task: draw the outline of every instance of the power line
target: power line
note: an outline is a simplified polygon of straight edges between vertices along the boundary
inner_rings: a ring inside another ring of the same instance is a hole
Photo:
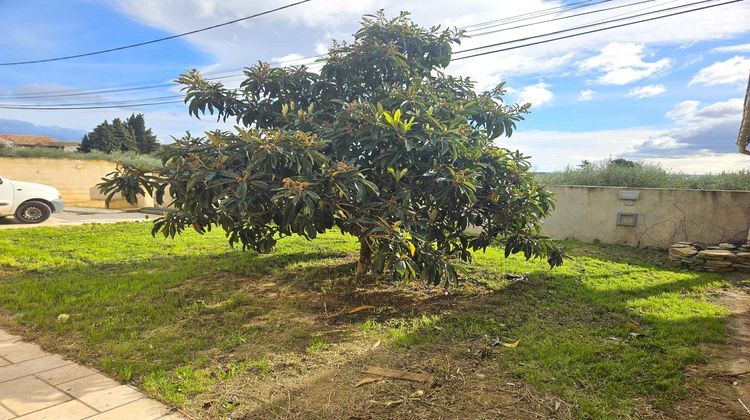
[[[681,11],[659,16],[597,29],[550,39],[529,43],[496,50],[479,53],[461,57],[453,58],[452,61],[456,61],[501,52],[555,41],[584,35],[655,20],[731,4],[739,2],[744,0],[733,0],[727,2],[714,4],[688,10]],[[106,106],[73,108],[81,104],[45,105],[33,106],[13,104],[0,104],[0,108],[11,109],[83,109],[106,108],[116,108],[120,106]],[[538,35],[531,37],[523,38],[474,48],[462,51],[463,52],[487,48],[504,44],[513,43],[547,36],[559,33],[588,27],[593,25],[585,25],[580,27]],[[706,0],[680,6],[681,7],[694,5],[717,0]],[[148,103],[144,104],[129,104],[126,106],[140,106],[153,105],[158,103]],[[647,14],[650,14],[675,9],[675,7],[671,8],[663,9]],[[142,100],[155,99],[158,98],[145,98],[137,100],[130,100],[134,102]],[[643,14],[625,18],[628,19],[644,15]],[[171,101],[166,103],[178,103],[182,101]],[[608,21],[604,23],[610,23],[614,21]]]
[[[0,109],[29,110],[76,110],[101,109],[122,108],[122,105],[118,106],[107,105],[103,106],[92,106],[70,107],[50,106],[31,108],[22,106],[6,105],[0,105]],[[162,102],[143,103],[129,104],[128,107],[137,107],[159,105],[170,104],[185,103],[182,101],[160,101]]]
[[[60,90],[43,92],[39,92],[23,95],[8,95],[0,98],[9,99],[33,99],[52,98],[86,96],[92,94],[125,92],[170,87],[177,84],[173,83],[143,82],[147,85],[136,84],[131,87],[127,86],[120,88],[116,86],[108,88],[103,88],[99,90],[82,92],[76,89]],[[466,29],[482,25],[491,25],[487,27],[501,26],[505,24],[492,24],[501,21],[508,21],[506,24],[533,19],[547,14],[528,17],[524,17],[528,15],[554,10],[553,14],[563,11],[598,5],[613,0],[603,0],[593,4],[584,4],[590,3],[595,0],[586,0],[570,4],[517,15],[501,19],[492,20],[462,27],[461,29]],[[321,55],[304,57],[294,60],[288,60],[288,62],[307,60],[314,60],[325,57],[325,53]],[[242,68],[227,71],[222,73],[241,71]],[[242,73],[230,75],[231,77],[243,75]],[[220,77],[207,80],[212,80],[223,79]],[[303,61],[300,65],[309,63]],[[582,6],[570,7],[582,4]],[[277,61],[278,64],[283,61]],[[204,75],[210,75],[209,72]]]
[[[456,61],[497,53],[505,51],[537,45],[555,41],[613,29],[665,18],[684,14],[706,9],[728,5],[734,3],[740,2],[745,0],[733,0],[723,3],[709,5],[698,8],[676,12],[669,14],[616,25],[564,36],[541,41],[514,46],[490,51],[483,52],[456,58],[454,58],[450,61]],[[471,50],[488,48],[489,46],[475,48]],[[516,41],[507,41],[510,42],[518,42]],[[505,43],[493,44],[498,45]],[[465,52],[470,50],[463,50]]]
[[[186,32],[174,35],[143,42],[112,48],[73,55],[52,58],[13,62],[0,63],[0,66],[6,66],[30,64],[58,61],[90,56],[128,49],[170,40],[214,29],[255,18],[279,11],[312,1],[313,0],[302,0],[299,1],[244,17],[218,24]]]
[[[37,92],[32,94],[20,95],[13,95],[0,97],[0,99],[12,99],[21,100],[34,99],[59,98],[85,96],[107,93],[127,92],[141,90],[172,87],[179,86],[174,81],[167,83],[161,83],[150,85],[133,85],[129,87],[106,89],[82,91],[75,89],[41,92]],[[245,69],[240,68],[218,73],[205,73],[204,75],[231,73],[224,76],[209,77],[205,80],[220,80],[244,76],[244,73],[232,73]],[[287,62],[298,61],[310,58],[304,57],[296,60],[290,60]],[[305,62],[299,64],[313,64]]]
[[[158,84],[153,85],[139,86],[128,88],[85,91],[73,91],[77,93],[67,93],[44,95],[46,94],[32,94],[20,96],[15,96],[3,98],[1,99],[18,99],[22,100],[35,99],[58,98],[62,97],[64,98],[82,96],[90,96],[99,94],[110,93],[128,92],[141,90],[145,90],[166,87],[174,87],[178,85],[173,82],[168,83]],[[240,74],[232,74],[227,76],[206,78],[206,80],[217,80],[243,76],[241,72]]]
[[[618,9],[655,1],[656,0],[643,0],[637,2],[626,4],[584,12],[540,21],[499,29],[472,34],[469,36],[481,36],[496,33],[507,31],[520,28],[542,24],[586,15]]]
[[[91,102],[65,103],[55,104],[33,104],[29,105],[19,104],[0,104],[3,106],[16,106],[32,108],[49,106],[62,107],[60,108],[81,106],[100,105],[128,105],[136,103],[170,99],[184,99],[184,95],[166,95],[164,96],[142,98],[138,98],[123,100],[110,100]]]
[[[623,13],[611,16],[598,20],[594,21],[594,23],[600,23],[605,21],[608,19],[620,17],[624,16],[633,17],[632,15],[639,12],[665,6],[679,1],[681,0],[670,0],[663,3],[641,8]]]
[[[461,29],[472,31],[474,30],[469,28],[482,27],[489,25],[491,26],[496,23],[513,23],[522,20],[527,20],[561,12],[567,10],[573,10],[578,8],[591,6],[585,3],[590,3],[594,0],[585,0],[577,2],[555,7],[535,11],[499,19],[492,20],[475,24],[465,26]],[[594,4],[594,5],[611,1],[613,0],[604,0]],[[523,17],[528,16],[529,15],[535,15],[527,17],[524,19],[517,19]],[[578,7],[573,7],[582,4],[586,4]],[[475,30],[481,30],[481,28]],[[542,13],[547,12],[549,13]]]
[[[644,16],[667,11],[696,5],[706,3],[715,2],[718,0],[703,0],[686,4],[638,14],[632,16],[601,21],[572,28],[565,29],[537,35],[505,41],[466,49],[453,52],[459,54],[507,44],[525,41],[538,38],[572,31],[616,22]],[[735,0],[739,2],[744,0]],[[695,10],[702,10],[703,8]],[[620,26],[614,26],[615,28]],[[734,3],[735,1],[729,2]]]

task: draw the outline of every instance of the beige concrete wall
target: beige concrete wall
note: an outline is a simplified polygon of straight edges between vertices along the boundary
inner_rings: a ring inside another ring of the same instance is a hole
[[[101,178],[115,169],[115,164],[109,161],[35,158],[22,158],[0,157],[0,176],[15,180],[40,183],[52,186],[58,189],[67,206],[105,208],[104,197],[98,190],[96,184],[101,182]],[[110,208],[120,209],[133,207],[123,199],[116,199],[111,202]],[[139,202],[139,207],[148,207],[153,206],[153,201],[149,198]]]
[[[589,242],[598,240],[603,243],[666,248],[677,241],[687,241],[713,244],[721,242],[746,242],[750,226],[750,192],[734,191],[671,190],[667,189],[569,186],[555,186],[548,188],[556,194],[556,208],[553,213],[544,223],[544,231],[554,239],[575,239]],[[638,212],[637,226],[617,226],[616,219],[618,212]],[[640,198],[631,202],[619,198],[619,191],[639,191]]]

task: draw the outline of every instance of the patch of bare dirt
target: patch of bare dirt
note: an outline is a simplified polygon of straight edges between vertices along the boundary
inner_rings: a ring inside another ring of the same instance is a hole
[[[675,408],[675,414],[695,417],[717,419],[750,419],[750,275],[733,275],[734,286],[724,290],[718,295],[718,301],[730,310],[731,315],[728,319],[730,331],[724,344],[713,346],[709,350],[709,364],[695,370],[691,373],[700,380],[699,388],[690,390],[691,397],[684,401]]]

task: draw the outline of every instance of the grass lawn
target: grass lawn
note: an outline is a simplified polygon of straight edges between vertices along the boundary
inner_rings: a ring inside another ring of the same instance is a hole
[[[0,304],[3,326],[39,342],[46,350],[59,352],[137,386],[150,395],[178,407],[193,417],[291,416],[322,418],[357,416],[490,418],[505,415],[519,417],[547,416],[597,418],[678,415],[685,400],[700,398],[700,380],[688,374],[690,368],[706,362],[705,345],[724,342],[726,310],[711,299],[725,283],[718,275],[682,271],[668,266],[661,252],[571,242],[564,244],[572,258],[552,271],[542,262],[511,258],[505,261],[499,248],[476,254],[464,287],[425,289],[421,284],[357,283],[353,276],[357,242],[334,232],[311,242],[298,238],[284,238],[275,254],[261,255],[230,249],[220,231],[203,236],[190,232],[174,240],[151,237],[149,223],[135,223],[0,231]],[[355,387],[367,365],[433,374],[433,384],[388,380]],[[364,305],[375,307],[350,313],[351,309]],[[519,339],[517,347],[504,346]]]

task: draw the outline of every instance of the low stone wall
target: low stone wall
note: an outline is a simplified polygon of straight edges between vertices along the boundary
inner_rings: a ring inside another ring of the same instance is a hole
[[[100,160],[86,160],[34,158],[0,157],[0,177],[4,177],[14,180],[39,183],[52,186],[59,190],[62,198],[67,206],[78,207],[105,208],[105,197],[98,190],[97,185],[103,177],[115,169],[116,163]],[[128,202],[118,197],[111,202],[110,207],[115,209],[134,208]],[[150,207],[154,205],[152,198],[148,197],[140,200],[137,207]]]
[[[556,208],[545,221],[543,227],[545,233],[555,239],[573,239],[582,241],[666,249],[680,241],[686,241],[709,244],[724,243],[746,243],[750,224],[750,191],[723,191],[606,187],[568,186],[552,186],[548,189],[556,194]]]
[[[708,246],[703,244],[691,242],[679,242],[669,247],[669,259],[679,264],[692,270],[722,272],[734,271],[750,273],[750,243],[740,245],[736,245],[728,243],[722,243],[716,246]]]

